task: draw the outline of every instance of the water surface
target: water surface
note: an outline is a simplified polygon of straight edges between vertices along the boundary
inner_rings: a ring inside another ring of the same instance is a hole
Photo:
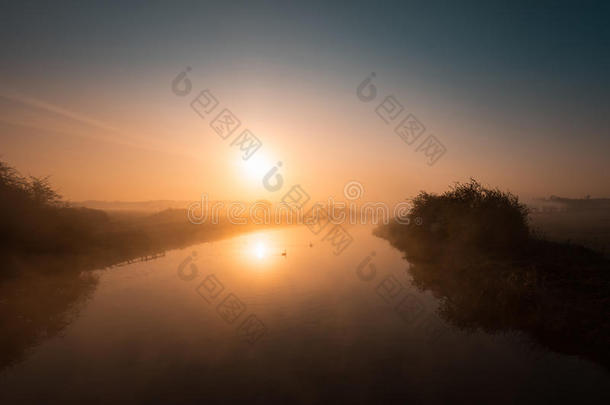
[[[559,355],[534,346],[518,333],[495,335],[454,328],[436,315],[438,299],[411,286],[407,262],[387,242],[372,235],[370,226],[350,228],[355,241],[341,256],[334,256],[330,244],[301,226],[249,233],[223,240],[170,251],[160,258],[95,271],[95,283],[87,275],[67,276],[68,281],[34,289],[26,283],[20,286],[35,303],[50,302],[20,317],[19,327],[32,329],[22,337],[25,347],[4,347],[12,361],[0,373],[0,402],[42,403],[80,401],[98,402],[123,401],[180,403],[242,400],[252,403],[268,403],[272,400],[300,403],[327,402],[333,400],[438,403],[450,401],[484,401],[488,403],[543,402],[574,400],[607,402],[610,397],[610,374],[598,365],[575,356]],[[47,295],[66,297],[66,285],[69,293],[65,304],[58,305]]]

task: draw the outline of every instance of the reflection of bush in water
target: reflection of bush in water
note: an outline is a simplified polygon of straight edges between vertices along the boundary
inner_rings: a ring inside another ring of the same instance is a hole
[[[63,330],[77,315],[81,307],[94,290],[97,284],[97,278],[90,272],[60,271],[53,271],[41,273],[38,269],[33,270],[18,263],[12,263],[12,267],[18,267],[18,276],[0,282],[0,328],[3,332],[0,336],[0,369],[22,360],[27,349],[40,343],[45,339],[55,336]],[[57,262],[58,268],[63,264]]]
[[[472,181],[439,196],[421,192],[414,200],[410,218],[421,217],[424,221],[422,226],[393,224],[378,228],[375,233],[405,253],[405,258],[411,263],[410,272],[417,288],[430,290],[441,300],[440,315],[454,325],[469,330],[483,329],[488,332],[523,331],[539,343],[556,351],[581,355],[610,366],[610,354],[607,344],[610,333],[610,265],[601,254],[582,247],[545,241],[537,238],[529,231],[526,208],[511,194],[485,188]]]

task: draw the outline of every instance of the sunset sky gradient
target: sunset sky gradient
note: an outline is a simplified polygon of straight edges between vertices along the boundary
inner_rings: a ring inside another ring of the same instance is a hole
[[[134,2],[100,2],[95,6],[74,2],[30,2],[0,5],[0,156],[24,174],[51,175],[51,181],[68,200],[195,200],[203,191],[213,199],[279,199],[281,195],[263,189],[262,174],[280,160],[286,185],[300,184],[317,200],[341,196],[344,184],[355,179],[365,186],[364,200],[394,202],[423,191],[443,191],[448,185],[474,177],[486,184],[510,190],[528,198],[548,195],[610,197],[610,2],[566,3],[554,2],[460,5],[456,3],[354,2],[288,4],[284,2]],[[188,105],[197,92],[207,88],[263,142],[252,168],[244,164],[238,151],[219,137]],[[447,153],[432,167],[414,147],[406,145],[373,111],[386,95],[392,95],[447,147]],[[356,96],[356,87],[373,71],[379,95],[373,103],[362,103]],[[171,90],[171,81],[189,65],[193,96],[177,97]]]

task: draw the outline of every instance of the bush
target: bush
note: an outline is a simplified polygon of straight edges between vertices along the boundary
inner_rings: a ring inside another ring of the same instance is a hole
[[[514,195],[494,189],[488,189],[473,180],[465,184],[458,184],[450,190],[440,195],[422,192],[413,201],[413,207],[409,214],[410,225],[395,223],[377,228],[375,234],[386,239],[405,254],[413,284],[421,290],[428,290],[440,300],[439,315],[451,324],[463,329],[496,332],[520,331],[528,335],[537,343],[562,353],[577,354],[598,362],[610,368],[610,353],[607,345],[610,334],[610,264],[602,254],[580,246],[547,241],[537,237],[529,231],[527,209]]]
[[[458,183],[448,191],[440,195],[421,192],[412,201],[413,207],[408,216],[410,225],[394,224],[388,228],[378,230],[378,234],[384,234],[403,248],[408,246],[407,251],[411,255],[428,257],[439,253],[439,251],[455,251],[461,253],[481,253],[494,256],[513,255],[527,243],[530,234],[527,219],[528,211],[525,205],[519,202],[518,197],[508,192],[483,187],[476,180],[472,179],[469,183]]]

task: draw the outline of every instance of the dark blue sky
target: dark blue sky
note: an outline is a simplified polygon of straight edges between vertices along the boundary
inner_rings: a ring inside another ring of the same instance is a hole
[[[464,5],[457,2],[258,2],[97,2],[24,2],[3,2],[0,15],[1,69],[5,77],[24,74],[68,77],[91,71],[103,73],[128,62],[141,65],[143,69],[166,64],[177,56],[190,53],[225,63],[238,62],[245,57],[304,68],[317,69],[332,75],[346,65],[366,65],[402,71],[414,80],[434,83],[495,102],[500,110],[519,107],[538,100],[532,93],[543,94],[548,101],[543,108],[562,115],[568,111],[607,124],[610,83],[610,2],[477,2]]]
[[[121,57],[130,52],[150,53],[150,57],[163,53],[166,45],[196,46],[213,38],[223,41],[223,47],[247,48],[263,57],[294,58],[300,50],[337,52],[347,59],[382,55],[399,63],[407,53],[420,58],[429,75],[436,78],[478,74],[500,78],[517,74],[527,78],[545,77],[552,80],[608,85],[610,26],[610,3],[603,2],[480,2],[463,5],[456,2],[303,2],[299,4],[290,2],[140,2],[44,2],[3,2],[0,22],[3,68],[20,67],[35,62],[79,61],[79,56],[93,57],[81,63],[97,63],[109,56]]]

